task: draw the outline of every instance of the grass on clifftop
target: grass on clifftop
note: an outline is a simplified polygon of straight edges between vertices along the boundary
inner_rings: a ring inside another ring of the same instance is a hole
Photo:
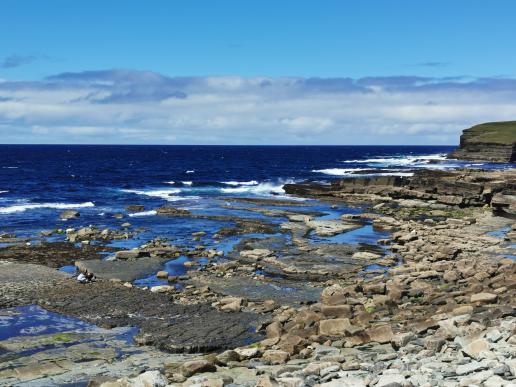
[[[516,142],[516,121],[505,121],[503,122],[493,122],[476,125],[464,131],[464,134],[467,135],[469,141],[505,144],[511,144]]]

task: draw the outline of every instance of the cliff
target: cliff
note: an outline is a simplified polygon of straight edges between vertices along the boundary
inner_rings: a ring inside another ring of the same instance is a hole
[[[447,156],[450,158],[471,161],[502,162],[516,162],[516,121],[506,121],[504,122],[494,122],[477,125],[463,131],[460,140],[460,145],[458,149]]]

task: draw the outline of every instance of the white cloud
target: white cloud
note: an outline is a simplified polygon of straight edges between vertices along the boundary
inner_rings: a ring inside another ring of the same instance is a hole
[[[171,78],[155,73],[124,70],[111,70],[92,72],[62,74],[37,82],[0,82],[0,134],[4,142],[141,143],[300,144],[395,144],[456,143],[461,130],[473,124],[486,121],[515,119],[516,115],[516,79],[444,79],[409,77],[394,77],[354,79],[210,77]]]

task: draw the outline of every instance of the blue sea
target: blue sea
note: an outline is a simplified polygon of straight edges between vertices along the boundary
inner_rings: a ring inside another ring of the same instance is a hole
[[[200,243],[227,251],[231,249],[241,236],[218,241],[212,240],[210,236],[222,227],[232,225],[229,221],[156,216],[155,208],[165,205],[171,205],[204,215],[230,215],[244,217],[261,217],[265,215],[240,209],[229,209],[227,199],[233,197],[288,198],[281,187],[286,183],[308,181],[329,182],[336,179],[366,174],[393,175],[408,175],[413,168],[447,169],[462,166],[492,168],[501,165],[475,164],[446,160],[445,155],[454,147],[438,146],[130,146],[0,145],[0,233],[15,234],[20,237],[35,237],[43,230],[78,228],[92,225],[99,228],[121,229],[121,225],[126,222],[139,231],[133,239],[112,242],[113,246],[119,248],[133,248],[159,236],[181,246],[190,247]],[[355,212],[360,210],[343,206],[337,208],[309,199],[304,204],[311,209],[323,212],[325,218],[337,217],[346,212]],[[75,209],[81,213],[80,218],[65,221],[59,219],[59,214],[66,209]],[[129,213],[124,209],[131,204],[143,205],[146,209],[137,213]],[[198,231],[207,231],[207,236],[200,241],[193,240],[191,234]],[[356,241],[367,239],[369,235],[356,235]],[[267,221],[282,223],[282,218],[274,218]],[[117,213],[125,214],[122,219],[114,218]],[[53,240],[64,239],[64,235],[56,235]],[[253,204],[239,204],[240,207]]]
[[[0,233],[14,233],[20,236],[33,236],[42,230],[93,225],[100,227],[119,227],[121,223],[129,221],[134,227],[143,227],[148,230],[140,239],[147,239],[158,235],[181,241],[194,230],[203,229],[209,221],[165,218],[156,216],[153,210],[166,204],[188,209],[195,213],[219,215],[242,215],[220,207],[226,204],[224,199],[230,196],[284,198],[282,184],[309,180],[328,182],[335,179],[361,174],[407,175],[412,168],[428,168],[445,169],[459,166],[488,167],[494,166],[445,160],[443,156],[454,148],[443,146],[126,146],[0,145]],[[145,205],[145,211],[117,219],[112,216],[116,213],[125,213],[124,209],[131,204]],[[77,209],[81,214],[80,219],[61,221],[57,215],[66,209]]]

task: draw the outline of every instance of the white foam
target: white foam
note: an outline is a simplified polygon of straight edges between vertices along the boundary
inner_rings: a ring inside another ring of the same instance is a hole
[[[418,155],[420,156],[413,155],[398,157],[392,157],[384,158],[378,157],[369,159],[359,160],[347,160],[341,162],[345,163],[375,164],[377,165],[392,166],[402,166],[420,164],[428,164],[432,161],[446,160],[446,154],[435,154],[431,155]]]
[[[232,186],[252,186],[260,184],[257,182],[259,181],[253,180],[249,181],[245,181],[241,182],[237,181],[230,181],[222,182],[222,184],[224,184]]]
[[[201,198],[198,196],[180,196],[174,195],[182,192],[182,190],[177,188],[170,188],[168,189],[144,190],[140,190],[122,189],[121,191],[135,194],[140,195],[160,198],[170,202],[173,202],[185,200],[197,200]]]
[[[181,190],[176,188],[172,188],[168,189],[146,190],[139,190],[123,189],[122,191],[124,192],[153,197],[156,197],[161,198],[166,200],[170,200],[173,196],[173,195],[181,192]]]
[[[353,172],[367,170],[369,169],[348,169],[330,168],[332,169],[313,170],[312,172],[320,173],[332,176],[352,176],[356,177],[373,176],[413,176],[413,172],[388,172],[356,173]]]
[[[169,181],[164,183],[168,184],[173,185],[175,184],[175,181]]]
[[[20,167],[14,166],[4,166],[1,168],[6,169],[17,169]]]
[[[6,190],[0,190],[0,194],[4,193],[8,193],[10,191]]]
[[[292,183],[292,181],[285,181],[287,182],[274,183],[266,182],[255,185],[251,185],[241,186],[230,188],[220,188],[221,192],[226,193],[247,193],[257,195],[284,194],[283,185],[287,183]]]
[[[184,185],[190,186],[194,183],[191,181],[182,181],[181,183]]]
[[[195,170],[188,170],[184,172],[187,174],[195,173]]]
[[[72,209],[90,207],[94,207],[94,203],[90,202],[83,203],[76,204],[62,203],[32,203],[16,205],[5,207],[0,207],[0,214],[6,214],[19,212],[23,212],[27,210],[36,209],[46,208],[55,209]]]
[[[357,169],[349,168],[327,168],[329,169],[312,170],[312,172],[316,173],[320,173],[329,175],[338,176],[352,175],[356,173],[353,172],[363,171],[368,169],[362,168],[355,168]]]
[[[145,211],[129,214],[129,217],[135,217],[148,216],[152,216],[157,214],[158,213],[154,210],[149,210],[151,211]]]

